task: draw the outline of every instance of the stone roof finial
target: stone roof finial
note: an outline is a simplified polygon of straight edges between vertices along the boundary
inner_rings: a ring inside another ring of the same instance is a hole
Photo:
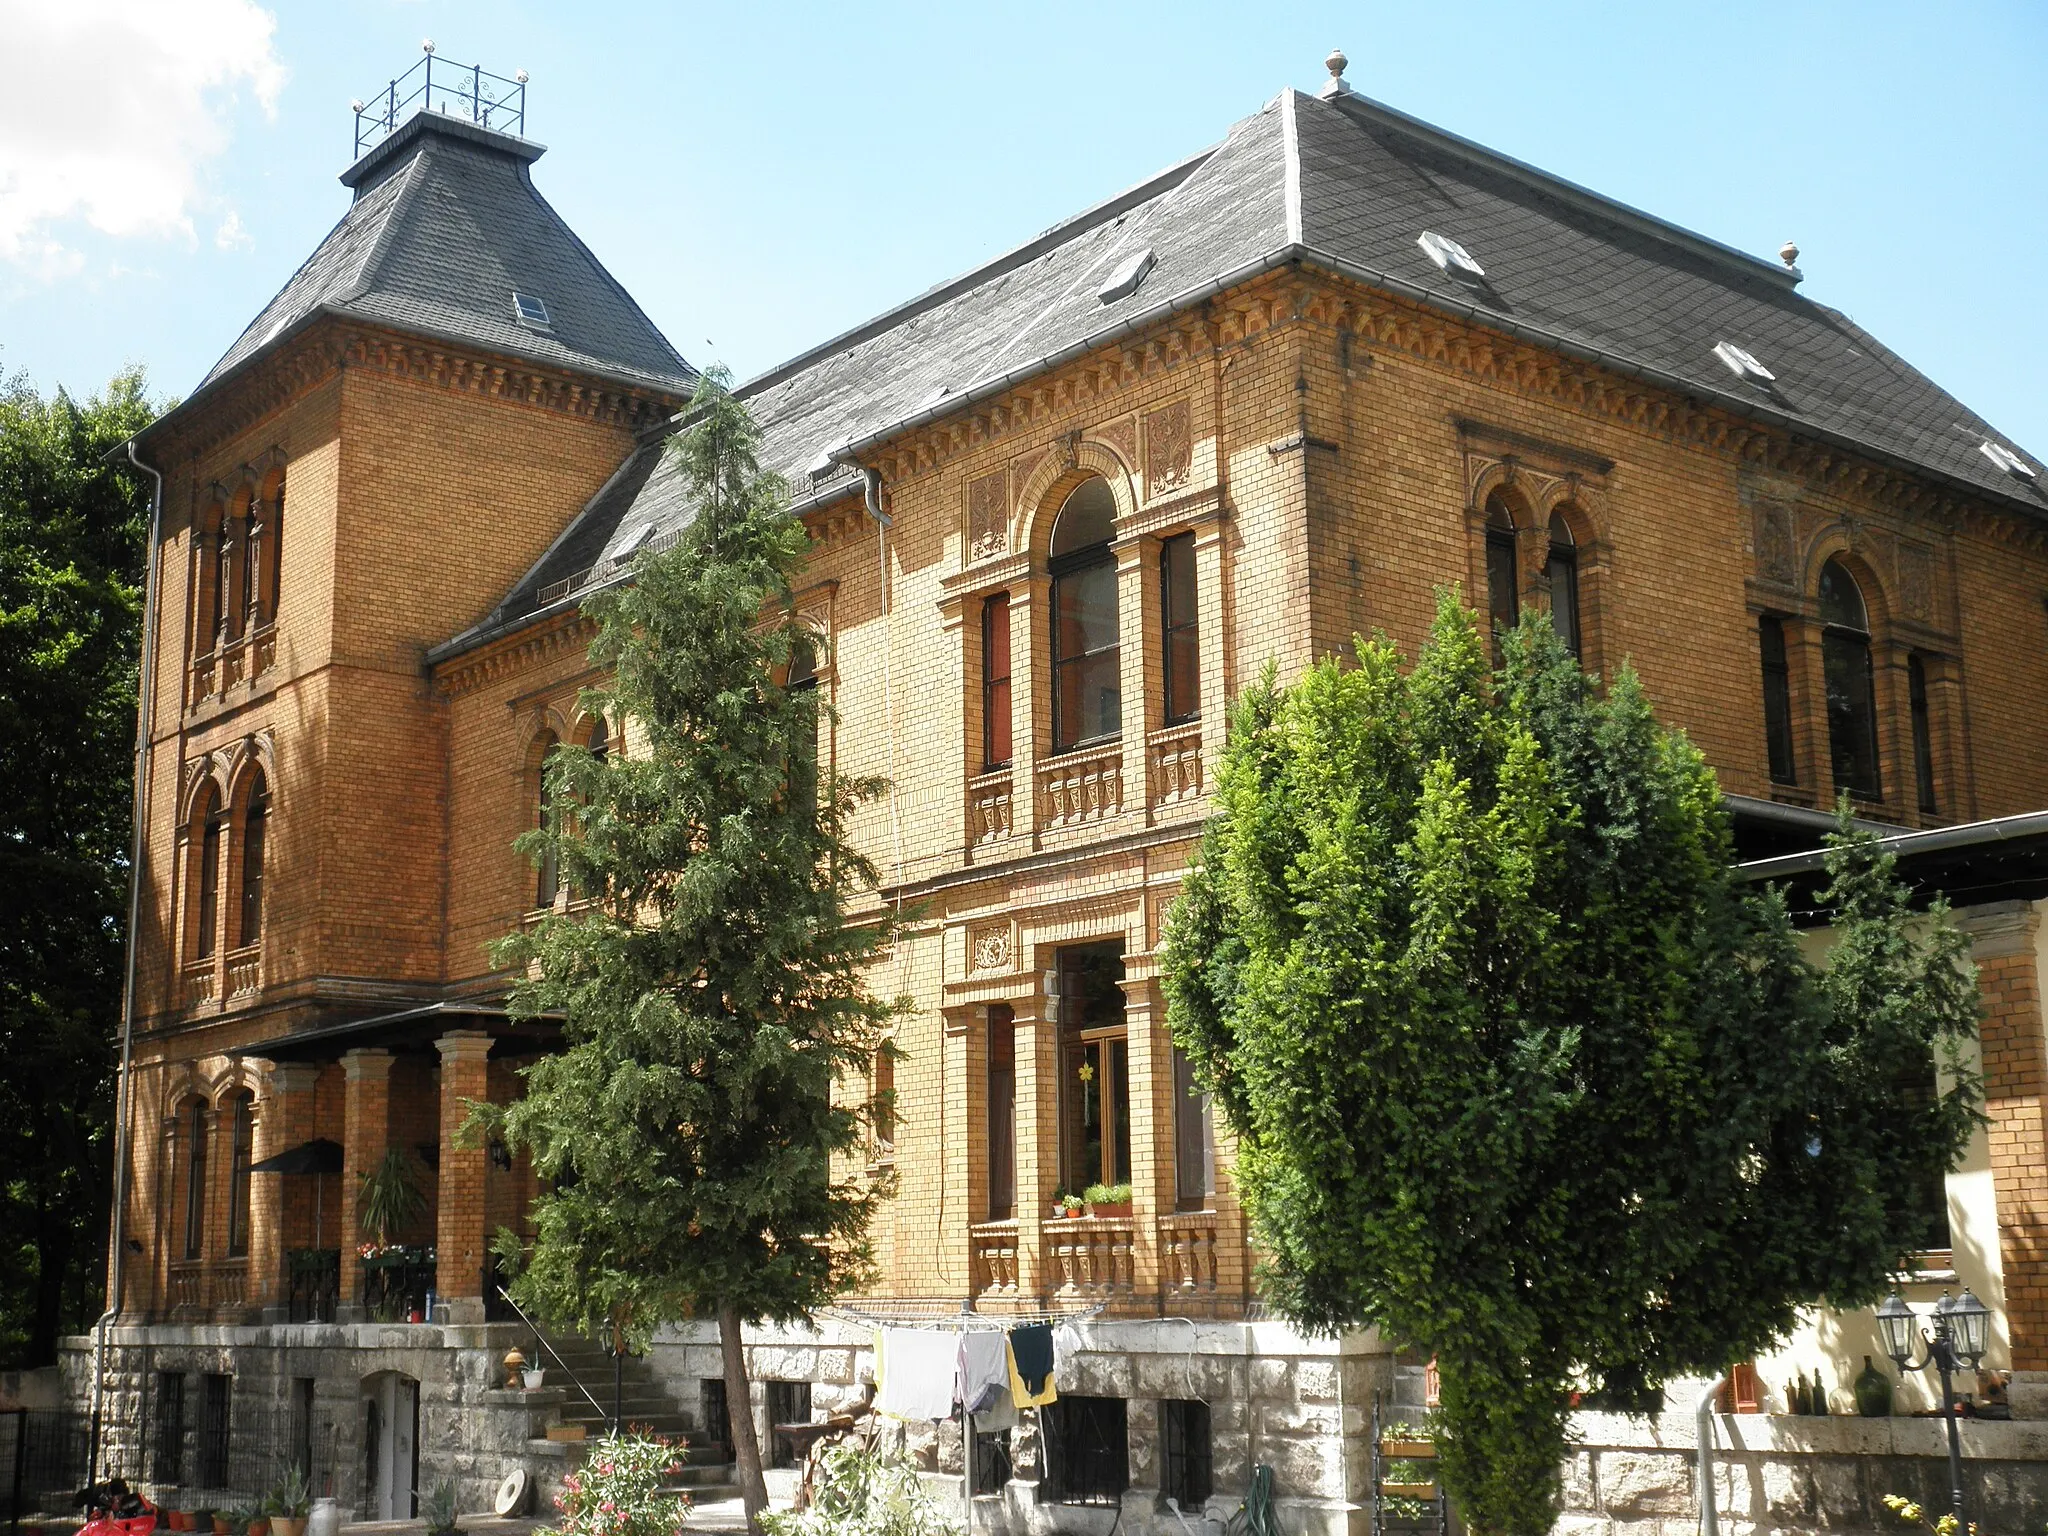
[[[1781,248],[1778,254],[1787,267],[1796,267],[1800,253],[1800,250],[1795,241],[1787,240]]]
[[[1324,61],[1331,78],[1325,82],[1317,95],[1325,99],[1352,93],[1352,88],[1343,78],[1343,74],[1348,65],[1348,59],[1340,47],[1331,51]]]

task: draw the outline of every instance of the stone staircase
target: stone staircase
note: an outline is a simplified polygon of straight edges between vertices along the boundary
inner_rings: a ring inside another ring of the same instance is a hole
[[[626,1426],[648,1428],[678,1443],[683,1464],[669,1485],[688,1494],[694,1503],[703,1504],[739,1497],[729,1447],[715,1442],[697,1422],[697,1415],[678,1404],[645,1358],[628,1357],[623,1364],[620,1404]],[[582,1424],[591,1439],[608,1431],[614,1403],[614,1362],[602,1344],[587,1339],[549,1335],[538,1362],[548,1370],[547,1385],[560,1387],[565,1395],[561,1416],[566,1424]],[[581,1383],[589,1397],[564,1375],[563,1364]]]

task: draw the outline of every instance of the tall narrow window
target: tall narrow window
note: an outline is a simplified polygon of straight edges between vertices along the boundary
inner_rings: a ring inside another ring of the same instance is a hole
[[[207,1110],[203,1101],[193,1100],[186,1115],[187,1147],[183,1257],[188,1260],[200,1259],[203,1252],[207,1164]]]
[[[1565,646],[1575,658],[1581,654],[1581,638],[1578,583],[1578,552],[1568,521],[1561,513],[1553,513],[1549,526],[1550,543],[1547,568],[1552,624]]]
[[[234,553],[232,533],[234,522],[227,509],[222,507],[217,527],[217,535],[213,544],[209,617],[212,625],[211,644],[216,650],[229,639],[230,619],[229,607],[231,600]]]
[[[1921,813],[1930,815],[1938,813],[1931,734],[1931,726],[1925,663],[1920,655],[1909,656],[1908,669],[1910,710],[1918,809]]]
[[[1058,962],[1062,1073],[1060,1100],[1064,1178],[1070,1190],[1077,1193],[1096,1183],[1111,1186],[1131,1181],[1131,1138],[1128,1048],[1121,948],[1114,942],[1063,949]]]
[[[1166,1400],[1159,1403],[1163,1460],[1160,1494],[1177,1502],[1184,1514],[1190,1511],[1199,1512],[1213,1492],[1211,1419],[1209,1403],[1198,1400]]]
[[[261,625],[267,617],[261,609],[267,586],[264,570],[268,530],[264,504],[258,499],[252,501],[245,529],[240,587],[244,609],[243,628],[245,632],[252,631]]]
[[[1211,1113],[1207,1096],[1199,1091],[1194,1081],[1192,1063],[1177,1044],[1173,1049],[1175,1159],[1177,1209],[1184,1210],[1204,1210],[1214,1190]]]
[[[1486,506],[1487,522],[1486,541],[1488,608],[1495,639],[1494,651],[1497,660],[1499,655],[1498,634],[1515,627],[1519,619],[1519,569],[1514,522],[1504,499],[1497,492],[1489,496]]]
[[[982,698],[983,772],[1008,766],[1012,759],[1012,726],[1010,604],[1008,593],[997,593],[984,600],[982,611]]]
[[[232,1377],[223,1373],[209,1373],[202,1376],[201,1415],[197,1451],[197,1483],[203,1488],[225,1488],[228,1481],[232,1393]]]
[[[231,1129],[227,1250],[230,1257],[245,1257],[249,1250],[250,1218],[251,1168],[253,1153],[253,1096],[245,1092],[236,1095],[231,1104]]]
[[[268,804],[267,783],[260,773],[253,783],[244,812],[238,942],[243,947],[260,941],[263,915],[264,867],[267,832]]]
[[[988,1086],[987,1101],[988,1187],[987,1220],[1009,1220],[1015,1216],[1016,1165],[1015,1114],[1016,1092],[1015,1029],[1013,1010],[1006,1004],[992,1004],[988,1010],[987,1031]]]
[[[559,739],[551,732],[544,732],[538,743],[538,766],[535,794],[535,826],[546,829],[551,823],[550,811],[551,803],[548,764]],[[544,909],[554,906],[561,887],[559,860],[556,850],[551,847],[543,851],[538,864],[535,894],[535,908]]]
[[[1783,624],[1778,617],[1766,615],[1759,619],[1759,632],[1766,739],[1770,777],[1773,782],[1789,786],[1797,783],[1794,754],[1788,664]]]
[[[231,513],[223,518],[221,538],[218,553],[216,608],[218,616],[217,645],[223,645],[238,636],[241,616],[236,600],[236,574],[245,540],[245,520]]]
[[[1185,532],[1163,541],[1160,554],[1164,679],[1164,718],[1169,725],[1199,718],[1200,673],[1194,535]]]
[[[1851,574],[1838,562],[1830,559],[1822,568],[1819,585],[1819,604],[1823,625],[1823,654],[1834,787],[1873,801],[1881,796],[1871,647],[1865,601]]]
[[[196,940],[194,950],[196,958],[203,960],[213,955],[217,937],[224,816],[217,792],[209,787],[203,809],[195,902]]]
[[[219,551],[226,532],[226,508],[216,503],[209,508],[195,530],[195,548],[193,638],[194,655],[204,655],[213,651],[224,597],[220,584],[221,565]]]
[[[166,1371],[156,1375],[156,1410],[151,1462],[151,1478],[159,1483],[180,1484],[184,1481],[185,1395],[186,1378],[182,1372]]]
[[[267,513],[267,545],[263,568],[264,587],[260,615],[266,623],[274,623],[278,616],[281,585],[282,532],[285,489],[284,481],[281,477],[276,485]]]
[[[1115,501],[1106,481],[1094,476],[1070,493],[1056,520],[1051,541],[1053,701],[1054,750],[1115,736],[1121,730],[1121,701],[1117,575],[1112,547]]]

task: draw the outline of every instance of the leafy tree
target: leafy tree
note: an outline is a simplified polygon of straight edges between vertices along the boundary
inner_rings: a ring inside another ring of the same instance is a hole
[[[740,1332],[746,1321],[799,1319],[866,1274],[866,1228],[883,1190],[833,1171],[886,1106],[833,1090],[863,1077],[897,1005],[870,996],[863,974],[895,934],[891,915],[852,921],[847,910],[875,873],[845,838],[846,817],[882,786],[819,773],[817,692],[778,682],[806,637],[791,615],[790,584],[806,557],[806,536],[779,480],[758,470],[755,426],[719,376],[706,378],[675,453],[694,500],[694,519],[672,551],[638,562],[635,582],[590,601],[600,627],[589,656],[613,681],[584,695],[585,707],[621,724],[629,752],[557,747],[546,768],[551,803],[564,809],[518,843],[530,857],[554,856],[570,889],[595,894],[589,910],[552,916],[498,945],[498,960],[526,971],[512,1001],[519,1015],[561,1014],[567,1048],[527,1069],[525,1097],[506,1108],[477,1107],[475,1121],[530,1149],[548,1187],[533,1209],[534,1244],[514,1291],[555,1324],[634,1344],[671,1319],[718,1319],[737,1464],[750,1519],[766,1505]]]
[[[61,391],[46,400],[20,376],[0,386],[0,780],[9,787],[0,809],[0,977],[0,1364],[51,1362],[60,1334],[82,1328],[99,1311],[111,1169],[114,1051],[122,994],[141,585],[149,499],[146,478],[106,456],[154,416],[139,369],[116,376],[102,395],[80,403]]]
[[[1242,1140],[1238,1176],[1263,1252],[1266,1293],[1287,1316],[1316,1331],[1371,1325],[1438,1356],[1444,1480],[1473,1529],[1519,1535],[1550,1530],[1575,1390],[1633,1403],[1674,1375],[1717,1370],[1785,1335],[1802,1305],[1861,1306],[1879,1295],[1911,1239],[1910,1192],[1956,1164],[1977,1116],[1978,1085],[1957,1054],[1975,1028],[1976,992],[1965,943],[1940,908],[1918,920],[1870,840],[1840,835],[1830,856],[1838,942],[1824,975],[1803,961],[1780,899],[1739,885],[1714,775],[1684,736],[1660,728],[1630,670],[1601,695],[1537,614],[1505,639],[1502,671],[1490,674],[1475,617],[1448,593],[1412,672],[1387,642],[1360,643],[1355,668],[1324,661],[1283,691],[1269,674],[1239,701],[1218,779],[1218,810],[1171,920],[1164,961],[1171,1023]],[[1939,1054],[1954,1086],[1931,1101],[1919,1091]]]

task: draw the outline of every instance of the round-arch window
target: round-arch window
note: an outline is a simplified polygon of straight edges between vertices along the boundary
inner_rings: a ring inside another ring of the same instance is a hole
[[[1519,618],[1518,563],[1515,524],[1504,497],[1497,491],[1489,495],[1486,505],[1486,567],[1488,608],[1494,634],[1516,627]]]
[[[1858,584],[1846,568],[1832,558],[1821,569],[1817,596],[1823,624],[1822,644],[1832,770],[1836,790],[1873,800],[1881,797],[1872,658],[1866,605]]]
[[[1831,559],[1824,564],[1820,577],[1818,593],[1820,610],[1824,623],[1868,635],[1867,609],[1860,590],[1851,574],[1837,561]]]
[[[1121,703],[1117,577],[1111,546],[1116,508],[1108,483],[1093,476],[1071,491],[1055,520],[1051,543],[1054,750],[1117,735],[1121,727]]]
[[[1550,544],[1547,569],[1550,594],[1550,611],[1554,628],[1574,657],[1579,656],[1581,645],[1578,581],[1578,558],[1575,540],[1566,517],[1560,512],[1553,512],[1549,527]]]

